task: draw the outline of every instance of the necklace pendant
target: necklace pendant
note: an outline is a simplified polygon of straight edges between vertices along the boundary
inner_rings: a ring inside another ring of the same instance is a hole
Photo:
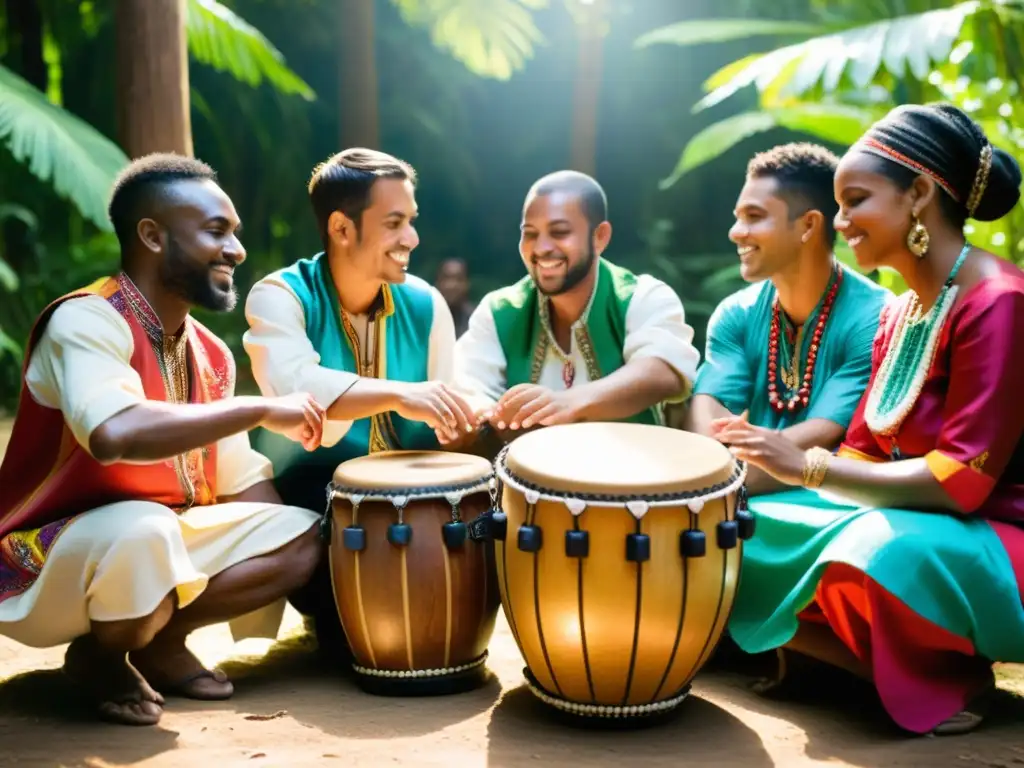
[[[562,374],[562,378],[566,389],[571,388],[575,377],[575,366],[571,360],[567,360],[563,363]]]

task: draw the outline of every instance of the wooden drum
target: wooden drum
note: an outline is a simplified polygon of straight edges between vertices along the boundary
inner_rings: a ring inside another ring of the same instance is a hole
[[[634,720],[672,712],[689,693],[690,683],[714,650],[729,617],[738,581],[743,540],[753,535],[753,519],[742,502],[745,466],[716,440],[664,427],[624,423],[589,423],[550,427],[520,437],[503,450],[496,462],[502,509],[492,522],[498,579],[504,611],[527,666],[524,672],[532,692],[546,704],[596,723],[608,718]]]
[[[384,695],[432,695],[469,690],[487,682],[486,651],[493,631],[499,603],[488,524],[495,495],[492,465],[484,458],[447,452],[411,451],[377,453],[345,462],[336,469],[330,489],[333,521],[330,548],[331,577],[340,620],[353,654],[357,683],[366,691]]]

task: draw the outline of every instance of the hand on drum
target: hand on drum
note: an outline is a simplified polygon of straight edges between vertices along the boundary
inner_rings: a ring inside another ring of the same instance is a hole
[[[442,444],[446,444],[473,432],[478,424],[478,420],[471,407],[461,395],[442,382],[432,381],[420,383],[412,383],[405,385],[400,395],[396,412],[404,418],[424,423],[433,428]]]
[[[323,424],[326,417],[325,409],[308,393],[296,393],[282,397],[266,398],[267,412],[260,424],[269,430],[283,435],[302,444],[305,450],[312,451],[320,446],[323,433]]]
[[[547,426],[577,422],[580,418],[582,407],[580,389],[573,389],[557,392],[535,384],[522,384],[513,387],[504,394],[494,408],[488,420],[500,431],[508,429],[513,431],[530,429],[536,426]]]
[[[804,452],[801,448],[777,431],[751,425],[747,420],[747,415],[745,411],[742,416],[717,419],[712,422],[712,436],[728,447],[736,458],[750,463],[782,483],[799,486],[803,483]]]

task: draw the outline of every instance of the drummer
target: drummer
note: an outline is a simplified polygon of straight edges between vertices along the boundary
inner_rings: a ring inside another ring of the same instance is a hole
[[[882,306],[892,294],[841,263],[834,257],[836,203],[832,183],[839,158],[821,146],[804,143],[782,145],[754,156],[748,166],[746,180],[735,206],[735,222],[728,235],[737,246],[742,278],[753,284],[722,300],[708,323],[705,359],[699,370],[684,425],[691,431],[715,436],[729,417],[741,417],[758,426],[777,429],[805,449],[815,446],[835,448],[841,440],[870,377],[872,348]],[[780,484],[755,467],[750,468],[746,485],[751,495],[781,490]]]
[[[543,177],[530,188],[523,205],[519,249],[528,274],[515,284],[487,294],[470,317],[468,330],[457,342],[455,354],[456,384],[505,441],[533,427],[584,421],[663,422],[663,403],[681,403],[689,394],[699,358],[680,298],[667,284],[649,275],[637,275],[602,258],[613,236],[605,192],[595,179],[579,172],[561,171]],[[460,439],[460,448],[473,437]]]
[[[266,396],[309,391],[328,409],[321,448],[307,453],[299,443],[266,433],[258,435],[255,446],[273,461],[276,485],[283,499],[318,510],[324,507],[324,491],[338,465],[346,460],[385,449],[438,449],[437,430],[448,439],[476,425],[467,402],[450,387],[455,332],[451,312],[440,293],[423,280],[407,273],[411,253],[420,242],[416,230],[415,171],[409,164],[381,152],[357,148],[342,151],[314,170],[308,189],[325,250],[265,277],[252,288],[245,306],[249,328],[243,339],[257,384]]]

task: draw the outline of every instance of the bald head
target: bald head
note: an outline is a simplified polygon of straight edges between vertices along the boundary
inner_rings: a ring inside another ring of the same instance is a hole
[[[533,184],[528,193],[524,205],[524,212],[535,198],[548,196],[553,194],[577,200],[592,232],[597,226],[608,219],[608,206],[605,192],[598,182],[588,175],[577,171],[564,170],[546,175]]]

